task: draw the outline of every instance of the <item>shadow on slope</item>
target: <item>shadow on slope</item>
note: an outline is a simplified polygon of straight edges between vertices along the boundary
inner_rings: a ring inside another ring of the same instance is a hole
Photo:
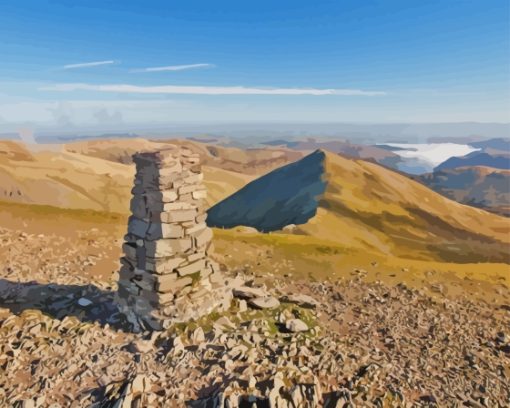
[[[97,322],[103,326],[107,324],[118,330],[132,332],[132,326],[123,319],[123,315],[120,313],[114,300],[115,292],[100,289],[94,285],[73,285],[41,284],[34,281],[28,282],[14,282],[4,279],[0,279],[0,307],[9,309],[13,314],[20,314],[25,310],[36,309],[52,317],[60,320],[67,316],[74,316],[82,322]]]
[[[241,225],[253,227],[260,231],[267,232],[278,230],[290,224],[304,224],[311,218],[315,216],[318,204],[318,199],[324,192],[326,188],[324,161],[325,153],[319,150],[299,161],[279,168],[249,184],[225,200],[209,209],[207,222],[209,226],[229,228]]]

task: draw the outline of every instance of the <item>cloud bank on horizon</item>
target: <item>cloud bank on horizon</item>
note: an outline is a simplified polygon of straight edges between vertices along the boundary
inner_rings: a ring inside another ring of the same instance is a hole
[[[432,171],[437,166],[452,157],[461,157],[473,152],[481,150],[467,144],[449,143],[385,143],[385,145],[397,148],[393,152],[401,157],[403,161],[397,165],[400,170],[413,174],[420,174]]]

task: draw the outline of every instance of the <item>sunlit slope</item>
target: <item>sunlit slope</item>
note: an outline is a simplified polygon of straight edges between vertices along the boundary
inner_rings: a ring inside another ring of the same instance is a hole
[[[135,169],[133,165],[59,149],[53,146],[51,151],[44,151],[41,146],[31,151],[20,143],[0,145],[0,199],[15,202],[50,205],[63,208],[96,210],[121,213],[128,213],[132,186]],[[205,184],[208,189],[207,205],[209,206],[228,196],[249,182],[254,177],[211,167],[203,166]],[[127,156],[130,152],[119,152],[117,154]],[[136,148],[143,148],[138,144]]]
[[[9,140],[0,140],[0,160],[4,159],[21,160],[29,161],[33,159],[32,155],[29,150],[25,147],[23,143],[15,141]]]
[[[168,144],[150,141],[142,138],[115,138],[113,139],[102,139],[74,142],[63,145],[64,149],[69,152],[78,153],[85,156],[95,157],[113,162],[125,164],[132,164],[132,155],[138,152],[144,151],[155,150],[159,148],[165,148]]]
[[[309,161],[309,156],[294,164],[293,174],[316,174],[311,180],[316,183],[319,178],[327,182],[324,191],[317,199],[316,214],[298,228],[296,232],[311,235],[339,243],[349,248],[405,257],[446,260],[457,262],[508,261],[510,224],[508,219],[454,202],[432,191],[426,187],[404,176],[375,164],[359,160],[353,160],[319,150],[310,156],[323,159]],[[276,196],[292,182],[282,177],[282,167],[254,181],[238,192],[212,208],[210,212],[210,224],[216,226],[248,225],[261,228],[252,222],[243,222],[242,217],[227,218],[226,214],[238,203],[255,203],[260,207],[250,209],[261,219],[280,217],[283,208],[293,212],[305,210],[292,204],[292,196],[271,206],[271,189]],[[261,201],[257,199],[262,183],[265,187],[265,199]],[[305,182],[298,190],[303,193],[308,187]],[[286,219],[296,218],[296,214],[287,214]],[[308,204],[315,200],[309,197]]]
[[[19,202],[52,205],[64,208],[85,208],[99,210],[119,212],[126,204],[126,197],[132,177],[130,169],[123,165],[77,154],[65,152],[42,151],[32,153],[31,160],[0,158],[0,198]]]

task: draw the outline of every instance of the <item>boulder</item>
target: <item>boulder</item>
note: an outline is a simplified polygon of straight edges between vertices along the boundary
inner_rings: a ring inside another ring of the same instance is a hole
[[[286,329],[290,331],[291,332],[304,332],[309,330],[309,328],[306,323],[299,319],[291,319],[286,321],[285,325]]]

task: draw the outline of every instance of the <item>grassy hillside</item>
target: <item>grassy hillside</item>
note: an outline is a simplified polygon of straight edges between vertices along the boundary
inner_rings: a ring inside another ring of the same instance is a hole
[[[133,164],[126,164],[132,152],[155,146],[149,142],[137,142],[130,146],[128,142],[122,149],[117,144],[114,151],[107,149],[112,146],[106,141],[104,152],[97,146],[92,149],[94,154],[82,154],[60,146],[45,147],[44,145],[29,148],[20,143],[12,142],[0,144],[0,199],[15,202],[40,204],[73,209],[88,209],[121,213],[128,213],[135,169]],[[245,175],[204,165],[205,184],[208,189],[207,204],[211,205],[233,193],[251,180],[253,176]]]
[[[505,218],[454,202],[403,176],[374,164],[358,160],[349,160],[336,155],[326,154],[326,169],[328,181],[326,192],[320,203],[317,216],[301,229],[307,233],[320,236],[360,248],[370,248],[386,253],[425,259],[429,259],[431,252],[437,259],[459,262],[474,262],[484,260],[508,260],[508,246],[510,235],[510,222]]]
[[[510,266],[502,263],[452,263],[404,259],[375,252],[346,247],[341,244],[316,237],[279,233],[265,234],[236,228],[229,230],[214,229],[214,258],[224,264],[232,271],[241,270],[270,284],[273,277],[284,277],[294,280],[306,279],[311,281],[352,279],[359,276],[370,281],[380,280],[390,285],[396,285],[404,282],[407,286],[425,290],[432,294],[439,288],[450,295],[463,294],[472,298],[489,299],[499,303],[507,302],[504,296],[510,283]],[[113,245],[105,250],[106,257],[101,264],[90,268],[91,275],[119,270],[122,238],[126,231],[127,215],[101,211],[63,209],[50,206],[12,203],[0,201],[0,227],[21,231],[36,235],[61,236],[68,240],[82,240],[84,231],[106,235]]]
[[[18,202],[52,205],[64,208],[84,208],[107,211],[120,212],[126,207],[133,176],[133,170],[128,166],[104,160],[63,151],[39,151],[31,153],[31,159],[15,157],[0,157],[0,199]]]
[[[471,167],[462,167],[451,169],[446,169],[416,177],[416,179],[435,191],[458,202],[476,207],[482,208],[495,213],[503,215],[510,216],[510,170],[498,169],[480,166],[475,166]]]
[[[346,248],[408,258],[458,262],[509,261],[508,247],[510,232],[510,223],[508,219],[454,202],[432,191],[423,185],[397,173],[375,164],[360,160],[352,160],[325,151],[323,164],[315,160],[316,165],[325,167],[321,178],[325,178],[327,185],[324,193],[317,201],[316,215],[304,224],[298,226],[296,233],[306,234],[340,244]],[[273,189],[275,197],[290,184],[280,177],[287,170],[279,169],[247,185],[244,189],[220,203],[215,207],[230,206],[236,202],[248,203],[252,200],[261,207],[252,209],[260,219],[279,217],[283,208],[289,211],[301,211],[300,207],[292,206],[292,197],[287,197],[272,207],[271,195],[267,188]],[[306,158],[300,162],[307,164],[293,171],[305,174],[315,172],[308,167]],[[259,188],[262,184],[266,186],[264,194],[269,198],[257,202]],[[238,225],[246,225],[241,218],[235,218]],[[301,191],[307,191],[306,183],[301,186]],[[213,216],[213,225],[221,226]],[[240,201],[239,195],[245,196]],[[232,219],[227,221],[232,225]]]
[[[404,282],[408,286],[418,289],[424,289],[431,293],[438,290],[451,295],[466,294],[472,298],[491,299],[495,302],[504,302],[504,296],[510,283],[510,267],[507,263],[484,262],[457,263],[432,260],[421,260],[398,257],[370,250],[353,248],[317,237],[282,233],[272,233],[266,234],[235,228],[227,230],[215,229],[214,234],[215,257],[231,269],[238,269],[250,272],[270,283],[272,277],[284,276],[291,280],[307,279],[311,281],[352,279],[358,276],[370,281],[381,281],[392,286]]]
[[[405,177],[378,165],[361,160],[351,160],[332,153],[322,153],[323,157],[316,172],[308,165],[301,168],[299,163],[292,165],[301,176],[286,183],[285,177],[277,182],[268,184],[254,196],[271,198],[271,191],[283,192],[293,182],[304,183],[304,193],[298,201],[292,196],[286,198],[291,204],[292,211],[298,211],[301,205],[313,201],[314,211],[308,210],[312,217],[307,223],[298,226],[295,233],[316,237],[341,246],[350,251],[362,251],[408,258],[466,263],[471,262],[508,262],[510,227],[508,219],[456,203]],[[128,159],[133,151],[154,147],[153,142],[136,140],[88,142],[79,149],[59,146],[29,148],[20,143],[8,142],[0,144],[0,199],[18,203],[32,203],[72,209],[85,209],[128,214],[134,168]],[[204,165],[205,181],[209,194],[208,205],[213,205],[238,191],[254,179],[254,175],[246,175],[217,167]],[[306,190],[310,176],[327,181],[327,189],[315,200],[313,190]],[[276,218],[274,202],[272,207],[265,202],[268,218]],[[254,153],[248,153],[244,158],[238,157],[236,163],[250,163]],[[242,209],[249,208],[255,201],[249,195]],[[286,207],[278,206],[279,215],[286,213]],[[228,212],[231,219],[234,212]]]

